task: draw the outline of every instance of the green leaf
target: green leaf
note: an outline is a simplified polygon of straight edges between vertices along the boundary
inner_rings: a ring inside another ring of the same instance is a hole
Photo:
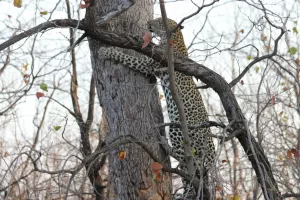
[[[53,127],[55,131],[59,131],[57,130],[61,129],[61,126],[55,126]]]
[[[247,61],[248,59],[250,61],[252,58],[251,54],[250,56],[249,54],[247,57]]]
[[[291,55],[295,55],[297,51],[297,48],[293,47],[291,47],[288,51]]]
[[[258,72],[260,68],[257,66],[255,68],[256,73],[258,73]]]
[[[48,11],[43,11],[39,13],[42,15],[47,15],[48,13]]]
[[[180,144],[183,145],[184,143],[183,139],[182,141],[181,139]]]
[[[292,27],[294,28],[292,29],[294,34],[297,35],[298,33],[298,31],[296,27]]]
[[[42,84],[41,82],[40,87],[43,91],[48,91],[47,88],[47,84],[43,83]]]
[[[281,85],[284,86],[285,84],[285,82],[282,82]]]
[[[14,0],[13,5],[18,8],[21,8],[22,6],[22,0]]]

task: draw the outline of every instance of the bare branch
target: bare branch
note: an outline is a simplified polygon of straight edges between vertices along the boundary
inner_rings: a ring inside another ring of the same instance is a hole
[[[283,194],[281,195],[283,199],[291,197],[300,197],[300,196],[299,192],[298,194]]]
[[[170,45],[171,35],[172,35],[169,29],[167,20],[167,16],[163,0],[160,0],[160,6],[163,22],[167,37],[166,40],[166,45],[168,64],[168,72],[170,85],[170,89],[172,96],[172,98],[174,101],[178,110],[183,138],[184,144],[183,142],[184,150],[184,160],[187,164],[187,169],[189,174],[192,175],[194,174],[195,170],[192,153],[191,142],[189,136],[189,131],[188,129],[186,115],[185,115],[183,103],[180,94],[181,92],[177,86],[176,88],[175,74],[173,61],[174,59],[173,47]]]
[[[270,54],[259,57],[257,57],[251,62],[248,65],[237,78],[236,78],[229,83],[230,87],[232,87],[238,83],[244,76],[254,64],[255,64],[266,59],[269,59],[277,55],[278,48],[278,44],[283,35],[287,32],[282,29],[280,34],[276,39],[274,42],[274,49],[272,53]]]
[[[199,8],[196,9],[198,10],[193,13],[181,19],[181,21],[176,25],[178,26],[176,26],[170,30],[170,32],[174,32],[175,30],[181,26],[184,21],[200,13],[201,10],[214,4],[218,2],[220,0],[213,0],[211,3],[200,6],[202,7],[197,6],[193,1],[191,2]]]
[[[0,69],[0,76],[2,74],[8,65],[10,61],[9,54],[9,50],[3,65]]]

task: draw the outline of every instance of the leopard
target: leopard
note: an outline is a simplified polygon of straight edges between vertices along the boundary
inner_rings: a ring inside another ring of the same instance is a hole
[[[149,57],[144,55],[138,58],[118,51],[113,47],[101,47],[99,51],[99,56],[103,59],[118,62],[132,69],[140,72],[146,75],[152,75],[160,79],[162,88],[166,101],[168,115],[171,123],[180,124],[179,112],[171,94],[169,76],[165,66]],[[183,103],[184,110],[186,117],[187,125],[195,125],[209,120],[208,115],[200,91],[196,88],[196,84],[192,77],[175,71],[175,81]],[[203,166],[204,170],[208,171],[213,164],[215,159],[215,148],[212,137],[207,136],[212,133],[209,127],[207,128],[193,129],[189,127],[189,137],[191,144],[195,166]],[[167,40],[167,38],[162,17],[147,22],[147,27],[150,32],[152,32],[160,38],[159,46],[165,48],[167,42],[171,42],[174,52],[174,57],[188,57],[188,50],[185,44],[182,32],[183,26],[179,25],[172,19],[167,19],[167,22],[169,29],[175,29],[171,36],[171,40]],[[187,170],[184,151],[184,141],[182,132],[180,127],[169,126],[169,135],[171,146],[175,159],[179,161],[180,169]],[[185,181],[183,185],[187,185]]]

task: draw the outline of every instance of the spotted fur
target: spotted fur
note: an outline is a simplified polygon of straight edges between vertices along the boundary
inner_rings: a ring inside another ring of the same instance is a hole
[[[162,87],[166,98],[168,114],[171,122],[180,123],[178,110],[176,105],[172,98],[171,92],[169,88],[169,78],[167,72],[158,69],[165,67],[161,65],[161,64],[146,56],[139,58],[127,55],[117,51],[113,48],[100,48],[100,56],[107,60],[114,60],[142,73],[154,75],[161,79]],[[197,86],[191,77],[175,71],[175,78],[177,86],[180,90],[184,108],[188,125],[195,125],[208,120],[208,116],[200,92],[195,87]],[[189,129],[189,135],[197,166],[203,165],[207,170],[214,161],[215,155],[215,148],[211,137],[207,137],[206,135],[211,133],[210,128],[204,128],[195,130]],[[170,128],[169,133],[173,151],[176,155],[176,159],[180,162],[182,168],[186,168],[184,160],[183,135],[180,128]],[[188,52],[184,42],[183,36],[179,27],[172,35],[172,42],[174,49],[174,55],[177,56],[188,56]],[[166,37],[161,17],[157,19],[152,20],[147,23],[149,30],[153,32],[161,38],[160,46],[164,47],[166,43]],[[168,19],[169,28],[171,29],[177,26],[176,22],[170,19]]]

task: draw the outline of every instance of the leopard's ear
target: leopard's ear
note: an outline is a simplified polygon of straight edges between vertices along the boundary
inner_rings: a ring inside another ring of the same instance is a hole
[[[180,24],[179,28],[182,29],[185,27],[181,25]]]

